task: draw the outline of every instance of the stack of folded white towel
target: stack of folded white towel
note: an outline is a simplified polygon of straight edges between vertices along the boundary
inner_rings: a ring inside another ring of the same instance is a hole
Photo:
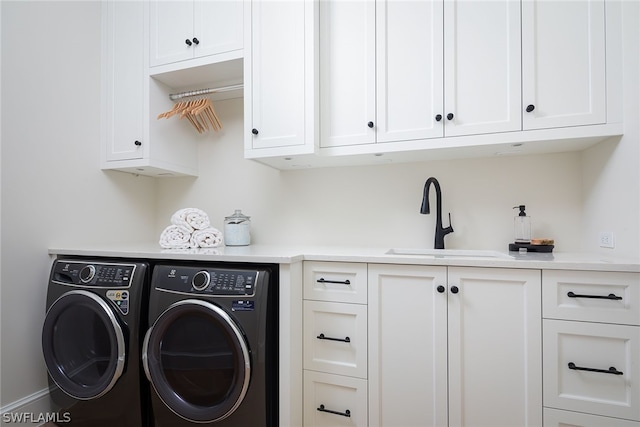
[[[222,244],[223,236],[221,232],[210,225],[210,221],[207,214],[203,211],[197,208],[186,208],[179,210],[172,215],[171,220],[172,224],[165,228],[161,234],[159,243],[161,247],[168,249],[209,248],[216,247]]]

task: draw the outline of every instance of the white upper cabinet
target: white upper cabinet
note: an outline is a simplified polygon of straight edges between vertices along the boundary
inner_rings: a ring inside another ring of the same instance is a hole
[[[520,2],[511,0],[488,1],[457,0],[453,1],[446,0],[444,6],[444,108],[442,112],[445,136],[455,136],[514,131],[521,129],[521,81]]]
[[[359,1],[328,0],[320,2],[320,97],[321,147],[375,143],[375,138],[375,24],[376,4],[372,1]]]
[[[145,95],[145,80],[144,11],[143,2],[116,2],[103,2],[103,28],[103,81],[102,88],[103,128],[102,153],[101,157],[103,168],[114,161],[142,159],[148,140],[148,134],[144,125],[146,119],[144,105]]]
[[[330,0],[321,2],[320,12],[321,32],[320,46],[321,92],[321,147],[329,147],[521,130],[520,100],[520,3],[510,0],[483,2],[464,0],[419,2],[407,0],[348,1]]]
[[[377,54],[376,71],[377,75],[376,88],[377,112],[375,121],[377,142],[386,142],[443,136],[443,123],[442,119],[443,105],[443,3],[439,1],[385,1],[376,2],[376,42]],[[440,120],[435,119],[440,114]]]
[[[266,0],[254,0],[251,4],[251,21],[247,52],[244,59],[245,79],[245,157],[249,158],[305,154],[314,152],[317,115],[315,105],[317,95],[316,74],[317,10],[317,3],[310,0],[286,2]]]
[[[252,47],[245,57],[245,121],[249,135],[245,135],[245,156],[284,169],[353,164],[366,164],[582,150],[615,135],[622,135],[622,74],[621,7],[616,0],[313,0],[276,2],[253,0],[250,35]]]
[[[150,0],[150,63],[151,67],[238,50],[243,48],[243,1],[233,0],[198,1],[176,1]]]
[[[198,167],[197,142],[192,136],[193,132],[185,123],[168,123],[156,120],[158,113],[170,110],[173,105],[164,86],[148,76],[148,39],[147,34],[149,26],[148,3],[136,1],[103,1],[102,6],[102,104],[101,169],[106,170],[117,170],[142,175],[157,177],[184,176],[196,176]]]
[[[605,0],[565,1],[523,0],[522,36],[523,50],[523,126],[524,130],[599,124],[606,123],[605,36]]]

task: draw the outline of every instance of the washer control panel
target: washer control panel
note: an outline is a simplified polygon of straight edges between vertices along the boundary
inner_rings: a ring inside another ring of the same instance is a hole
[[[244,295],[253,295],[260,271],[254,270],[244,270],[234,269],[169,266],[157,266],[154,272],[154,288],[162,290],[203,295],[231,296]]]
[[[116,288],[129,287],[135,271],[136,266],[132,264],[100,263],[91,263],[71,261],[56,261],[52,274],[52,281],[58,283],[71,285],[97,287]]]

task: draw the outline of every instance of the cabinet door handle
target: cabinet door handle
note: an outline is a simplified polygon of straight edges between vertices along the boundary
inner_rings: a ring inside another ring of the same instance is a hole
[[[450,289],[453,294],[457,294],[459,292],[459,288],[458,287],[454,285],[454,286],[450,287],[452,288]]]
[[[374,127],[374,123],[371,121],[370,120],[367,124],[367,125],[369,128],[373,128]]]
[[[447,115],[447,119],[450,120],[452,120],[454,118],[454,114],[452,113],[448,113]]]
[[[444,293],[445,289],[445,287],[441,285],[440,285],[436,288],[438,293]]]
[[[198,45],[200,42],[195,36],[192,40],[194,44]]]
[[[437,114],[435,117],[435,119],[438,123],[439,122],[442,120],[442,116],[441,114]]]
[[[323,283],[342,284],[349,285],[351,284],[350,280],[338,281],[331,280],[327,280],[323,278],[319,278],[318,280],[317,278],[317,283]]]
[[[531,113],[530,112],[534,111],[535,107],[533,104],[528,104],[526,108],[526,112],[527,112]]]
[[[568,368],[572,370],[578,370],[592,372],[603,373],[615,375],[623,375],[623,372],[619,371],[614,367],[610,367],[609,369],[601,369],[582,367],[576,366],[573,362],[569,362],[568,364]]]
[[[141,141],[137,140],[135,142],[134,140],[134,145],[139,146],[143,145],[142,144]]]
[[[252,131],[251,131],[253,135],[258,135],[259,131],[255,128],[253,128]]]
[[[191,40],[187,39],[185,41],[186,45],[191,46],[192,44]]]
[[[317,336],[317,339],[324,340],[337,341],[341,342],[350,343],[350,339],[348,336],[344,338],[341,338],[327,337],[322,333]]]
[[[582,298],[601,299],[618,300],[622,300],[623,298],[612,293],[608,295],[595,295],[575,294],[574,292],[570,291],[567,294],[568,297],[573,298]]]
[[[317,409],[317,411],[338,415],[346,417],[351,417],[349,409],[345,410],[345,412],[342,412],[331,410],[326,409],[324,405],[322,403]]]

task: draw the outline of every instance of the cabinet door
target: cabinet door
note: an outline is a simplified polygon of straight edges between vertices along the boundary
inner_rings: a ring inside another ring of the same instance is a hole
[[[189,59],[194,56],[194,50],[196,46],[191,40],[195,37],[193,33],[194,7],[193,1],[175,1],[151,0],[149,5],[150,11],[150,66],[156,66]],[[189,40],[190,46],[185,40]]]
[[[104,1],[103,6],[103,91],[104,127],[102,147],[103,153],[102,158],[103,162],[136,159],[142,158],[148,142],[145,136],[145,116],[144,112],[145,88],[144,36],[145,26],[143,2]]]
[[[442,119],[445,123],[445,136],[454,136],[513,131],[521,130],[521,73],[520,2],[510,0],[488,1],[454,0],[444,2],[444,67],[445,105]]]
[[[438,293],[438,286],[446,286],[446,268],[398,265],[369,265],[369,317],[369,426],[416,426],[420,425],[447,426],[447,328],[446,324],[447,302],[447,292]]]
[[[245,157],[260,157],[265,149],[276,149],[282,147],[293,148],[293,151],[273,151],[273,155],[286,154],[298,154],[297,148],[313,147],[313,123],[308,121],[314,117],[313,98],[314,60],[314,5],[309,1],[283,2],[258,0],[252,2],[250,56],[245,56],[245,121],[247,128],[245,132]]]
[[[376,54],[377,108],[376,131],[377,142],[386,142],[437,137],[443,136],[443,3],[439,1],[418,2],[414,0],[377,0],[376,5]],[[440,120],[435,119],[440,114]]]
[[[375,143],[375,2],[354,0],[325,0],[320,3],[320,96],[321,147],[325,147]]]
[[[195,57],[202,57],[222,53],[243,48],[243,12],[244,6],[242,0],[220,0],[212,1],[195,1],[194,5],[193,26],[193,37],[197,38],[199,43],[194,50]]]
[[[525,270],[449,267],[448,273],[449,293],[448,305],[449,347],[449,425],[462,426],[531,426],[541,426],[542,419],[541,272],[536,270]]]
[[[604,0],[549,1],[543,0],[523,0],[522,26],[523,61],[523,130],[606,123],[605,77],[605,29]]]

